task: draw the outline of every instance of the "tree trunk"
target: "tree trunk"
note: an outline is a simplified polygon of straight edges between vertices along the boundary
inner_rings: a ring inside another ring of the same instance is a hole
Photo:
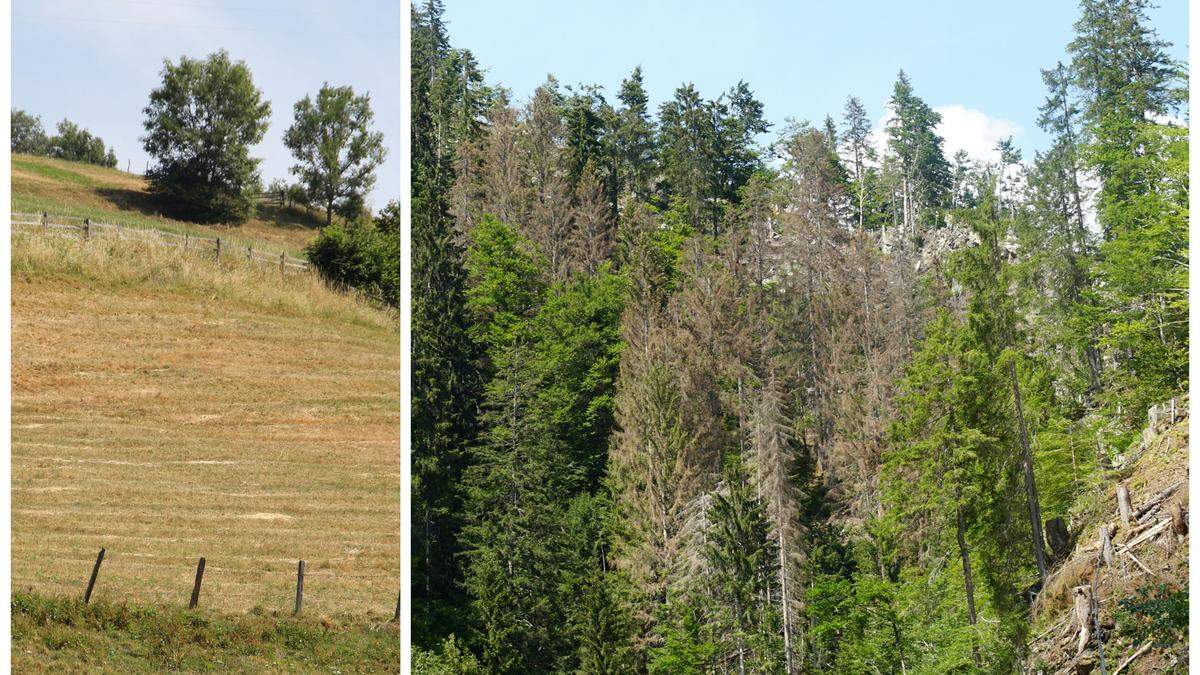
[[[329,227],[332,222],[332,216],[333,204],[331,199],[327,204],[326,215],[325,227]]]
[[[1132,510],[1129,491],[1125,482],[1118,485],[1116,494],[1117,498],[1119,513],[1123,527],[1129,527],[1132,515]]]
[[[786,564],[785,541],[782,527],[778,528],[781,598],[781,610],[783,622],[783,634],[786,671],[789,675],[793,673],[791,638],[790,614],[788,606],[788,593]]]
[[[966,595],[969,624],[973,627],[977,624],[977,616],[975,603],[973,575],[971,570],[970,557],[965,538],[965,527],[962,509],[961,505],[956,505],[956,537],[959,548],[962,563]],[[976,635],[972,634],[972,656],[976,669],[981,668],[981,660]]]
[[[1033,549],[1035,561],[1039,574],[1042,587],[1044,587],[1048,576],[1039,500],[1033,466],[1033,459],[1023,413],[1015,360],[1010,360],[1009,367],[1022,451],[1023,471],[1032,528]]]

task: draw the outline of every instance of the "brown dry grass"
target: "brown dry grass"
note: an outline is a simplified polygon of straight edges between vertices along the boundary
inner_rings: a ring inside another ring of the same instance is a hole
[[[254,245],[261,250],[286,251],[296,256],[316,235],[318,226],[323,223],[323,214],[296,208],[285,209],[261,204],[252,218],[242,224],[202,226],[159,215],[160,206],[154,202],[147,190],[147,181],[140,175],[78,162],[14,153],[12,157],[12,182],[13,210],[71,215],[136,226],[158,228],[207,236],[219,236]]]
[[[230,611],[291,606],[297,558],[308,560],[305,609],[315,614],[384,614],[393,609],[399,583],[399,340],[395,315],[330,290],[307,274],[286,276],[256,266],[216,265],[168,250],[124,242],[82,241],[46,235],[13,234],[12,305],[12,563],[14,588],[53,594],[80,594],[98,548],[108,548],[95,596],[112,600],[186,602],[198,556],[208,558],[201,605]]]

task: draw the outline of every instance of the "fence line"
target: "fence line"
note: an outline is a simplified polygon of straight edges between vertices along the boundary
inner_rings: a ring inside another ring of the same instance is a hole
[[[391,574],[365,575],[336,574],[331,570],[309,571],[304,560],[299,560],[297,571],[283,570],[271,570],[258,573],[258,577],[282,574],[296,579],[296,589],[294,614],[299,614],[302,607],[303,597],[303,581],[305,576],[332,579],[345,578],[354,579],[391,577]],[[107,549],[101,548],[96,558],[86,582],[86,589],[83,595],[83,604],[88,604],[95,589]],[[203,577],[206,566],[206,557],[199,557],[188,609],[194,609],[198,606]],[[221,574],[251,572],[251,570],[242,570],[212,566],[208,566],[208,570]],[[223,586],[258,586],[254,583],[221,580]],[[14,575],[14,580],[42,582],[41,577],[26,577]],[[395,610],[396,621],[399,621],[401,594],[398,598]],[[85,559],[69,558],[70,562],[89,562],[90,558]],[[124,566],[139,566],[139,562],[123,561]],[[65,582],[69,577],[61,576]]]
[[[222,256],[234,256],[254,263],[278,265],[281,271],[288,269],[308,270],[312,267],[307,261],[281,253],[277,256],[254,250],[252,246],[233,245],[219,237],[209,237],[171,232],[155,228],[134,227],[112,223],[96,222],[84,217],[20,212],[13,211],[10,222],[13,227],[31,227],[55,231],[66,236],[76,235],[86,240],[94,236],[108,235],[120,240],[134,240],[158,246],[181,249],[186,251],[211,252],[219,263]]]

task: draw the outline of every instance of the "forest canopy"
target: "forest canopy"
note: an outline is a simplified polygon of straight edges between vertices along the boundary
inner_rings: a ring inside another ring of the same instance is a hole
[[[1082,0],[1066,63],[1048,64],[1039,121],[1051,144],[1027,158],[1007,138],[990,161],[946,152],[938,113],[921,96],[919,83],[900,70],[887,101],[892,114],[878,146],[862,100],[853,96],[823,121],[773,127],[747,81],[704,94],[688,83],[654,108],[639,67],[609,96],[601,86],[565,87],[551,76],[525,101],[487,82],[471,51],[452,46],[440,2],[430,1],[412,13],[413,510],[414,632],[419,667],[431,672],[889,672],[1012,671],[1029,660],[1030,604],[1063,556],[1043,529],[1092,494],[1106,467],[1139,434],[1149,407],[1187,391],[1188,128],[1175,120],[1187,101],[1185,65],[1171,61],[1140,0]]]

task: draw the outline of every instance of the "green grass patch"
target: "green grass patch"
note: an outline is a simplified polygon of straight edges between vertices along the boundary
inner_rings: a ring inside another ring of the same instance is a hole
[[[92,187],[96,185],[95,181],[91,178],[75,171],[70,170],[61,166],[20,156],[13,154],[12,159],[13,169],[19,169],[55,181],[88,187]]]
[[[237,617],[170,607],[96,602],[88,606],[77,600],[14,591],[11,606],[12,628],[12,666],[14,672],[107,672],[140,673],[171,671],[245,672],[250,671],[293,672],[399,672],[401,665],[399,624],[389,621],[367,622],[360,619],[334,619],[296,618],[258,610]]]

